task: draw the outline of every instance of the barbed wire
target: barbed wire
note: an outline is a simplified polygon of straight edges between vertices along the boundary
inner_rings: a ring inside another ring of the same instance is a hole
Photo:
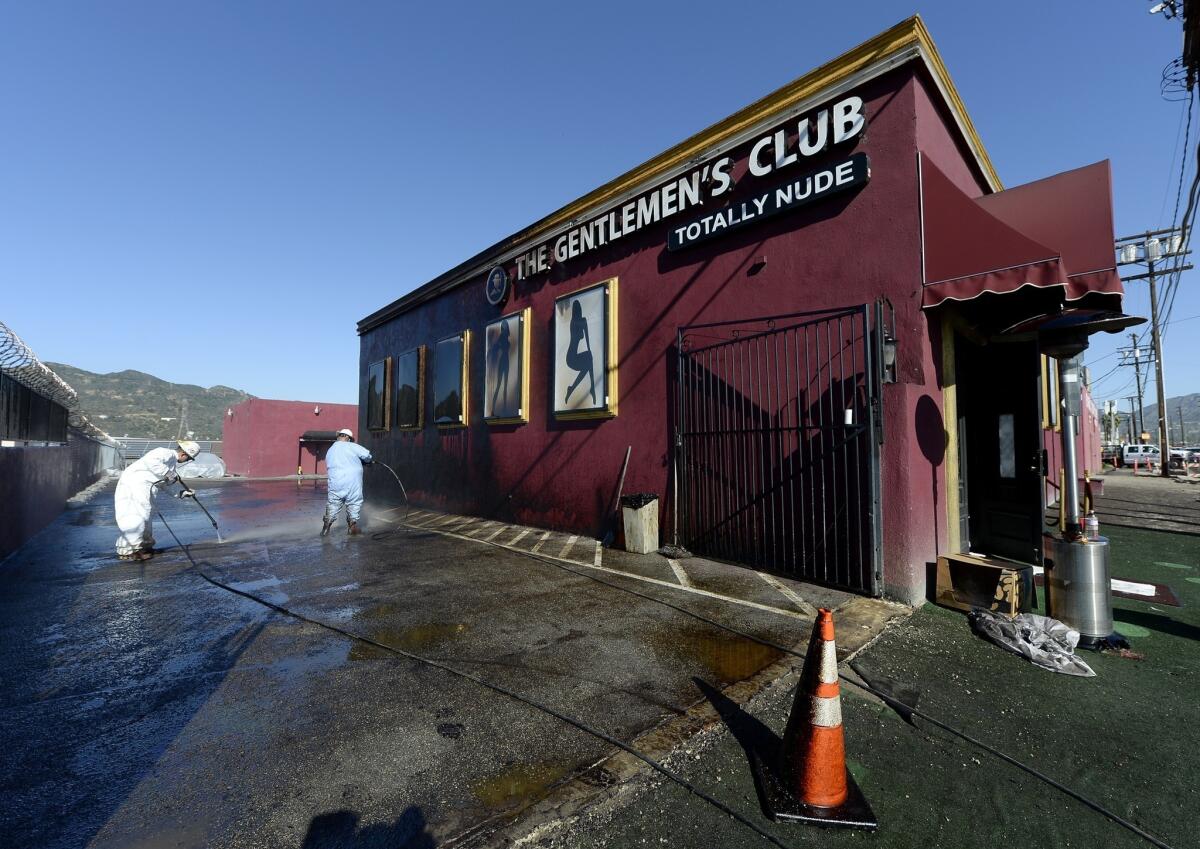
[[[0,321],[0,372],[40,395],[70,410],[77,406],[78,399],[76,391],[38,359],[32,350],[7,325]]]
[[[21,338],[0,320],[0,372],[32,391],[67,409],[69,427],[88,437],[113,445],[117,444],[110,435],[96,425],[79,409],[77,392],[52,370],[44,364]]]

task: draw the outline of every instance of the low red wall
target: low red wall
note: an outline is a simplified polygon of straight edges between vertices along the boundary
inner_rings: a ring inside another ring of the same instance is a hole
[[[304,432],[312,430],[335,431],[342,428],[357,429],[358,405],[259,399],[250,399],[231,408],[223,423],[223,458],[229,474],[242,476],[271,477],[296,474],[299,439]],[[307,446],[300,454],[300,465],[304,474],[325,474],[324,453],[326,446]]]

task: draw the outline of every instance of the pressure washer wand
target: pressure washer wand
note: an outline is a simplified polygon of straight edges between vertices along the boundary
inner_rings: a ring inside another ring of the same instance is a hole
[[[215,519],[199,500],[194,490],[185,483],[182,477],[176,479],[185,492],[191,493],[191,500],[203,511],[210,521],[217,534],[218,541],[223,542],[220,533],[218,525]]]

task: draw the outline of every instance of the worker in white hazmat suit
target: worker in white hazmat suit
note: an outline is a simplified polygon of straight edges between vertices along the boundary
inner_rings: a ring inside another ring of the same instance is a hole
[[[120,559],[144,561],[153,557],[152,503],[159,489],[178,481],[177,466],[195,459],[200,450],[199,445],[192,440],[181,440],[174,449],[164,447],[152,449],[124,470],[119,478],[115,494],[115,516],[117,525],[121,533],[116,542],[116,549]],[[184,489],[179,495],[183,497],[192,496],[192,491]]]
[[[326,460],[328,487],[328,497],[321,536],[327,536],[334,521],[344,506],[347,513],[348,534],[355,535],[359,534],[358,521],[363,501],[363,465],[373,462],[371,453],[353,441],[353,433],[349,428],[338,430],[336,440],[327,451]]]

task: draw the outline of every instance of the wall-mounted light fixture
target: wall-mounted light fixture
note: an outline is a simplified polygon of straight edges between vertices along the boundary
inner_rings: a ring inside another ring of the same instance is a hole
[[[886,297],[877,302],[876,317],[876,332],[878,336],[882,383],[887,384],[897,383],[897,345],[895,311],[893,306]]]
[[[321,412],[321,409],[318,404],[318,406],[314,406],[314,415],[318,415],[319,416]]]
[[[884,382],[889,384],[896,383],[897,379],[896,372],[896,351],[897,341],[891,332],[885,332],[882,342],[883,366]]]
[[[227,408],[227,416],[232,418],[233,414],[232,408]]]

